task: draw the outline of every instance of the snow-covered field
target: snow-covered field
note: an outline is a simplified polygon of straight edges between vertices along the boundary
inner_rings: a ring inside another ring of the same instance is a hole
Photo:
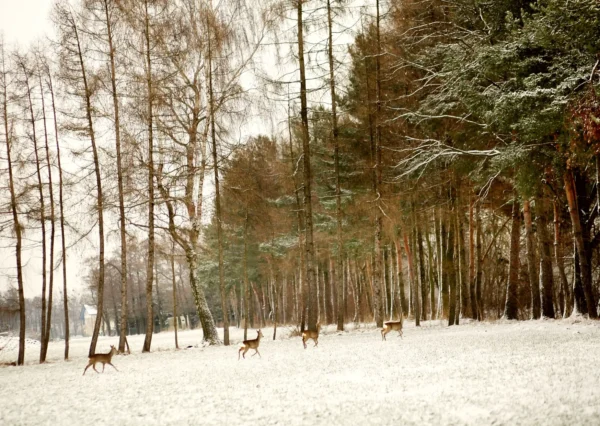
[[[257,356],[238,361],[237,350],[243,331],[231,328],[234,345],[227,347],[202,347],[200,331],[180,332],[180,347],[193,346],[175,352],[172,334],[153,335],[153,353],[140,354],[143,336],[129,337],[134,355],[113,357],[118,372],[108,365],[104,374],[96,374],[91,368],[82,376],[86,364],[89,339],[72,339],[70,362],[62,362],[63,342],[52,343],[49,349],[49,363],[36,365],[39,347],[29,342],[26,367],[0,367],[0,425],[205,425],[220,424],[351,425],[378,424],[395,425],[460,424],[551,425],[600,424],[600,323],[589,321],[531,321],[524,322],[472,323],[449,328],[431,321],[418,328],[405,322],[404,340],[393,331],[384,343],[373,325],[338,334],[333,326],[322,331],[318,347],[304,350],[299,337],[288,338],[289,329],[278,329],[278,340],[271,341],[272,329],[263,330],[265,337],[260,346],[261,358]],[[100,338],[97,351],[107,351],[110,344],[117,344],[118,338]],[[9,344],[0,354],[0,363],[16,359]]]

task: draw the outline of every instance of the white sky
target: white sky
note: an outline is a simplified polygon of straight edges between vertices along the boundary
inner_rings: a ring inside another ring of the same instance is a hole
[[[22,47],[25,47],[39,38],[44,37],[52,28],[49,18],[49,13],[54,0],[0,0],[0,33],[3,33],[7,43],[13,45],[17,44]]]

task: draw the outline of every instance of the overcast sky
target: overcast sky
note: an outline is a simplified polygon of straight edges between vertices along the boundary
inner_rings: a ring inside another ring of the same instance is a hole
[[[12,45],[17,44],[22,47],[26,47],[37,39],[45,36],[50,31],[51,27],[49,20],[49,12],[55,0],[0,0],[0,33],[4,34],[6,42]]]

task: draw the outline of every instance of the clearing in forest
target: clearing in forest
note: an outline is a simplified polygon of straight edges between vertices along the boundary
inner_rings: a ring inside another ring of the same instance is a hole
[[[241,330],[231,328],[232,346],[202,347],[200,331],[180,332],[180,345],[189,349],[173,350],[173,334],[162,333],[154,336],[152,354],[140,354],[143,336],[129,336],[134,355],[113,357],[118,372],[109,367],[103,375],[90,370],[82,377],[87,361],[88,339],[73,339],[71,362],[61,361],[62,342],[51,342],[48,363],[41,365],[34,364],[38,355],[34,345],[28,345],[27,366],[0,368],[0,425],[138,425],[284,424],[288,425],[339,424],[415,424],[468,424],[546,425],[597,424],[600,413],[600,326],[594,321],[550,321],[471,323],[449,328],[437,322],[425,322],[419,329],[406,321],[403,340],[393,331],[383,343],[379,331],[370,324],[339,334],[333,325],[322,330],[317,349],[310,342],[305,350],[299,337],[288,338],[288,329],[278,329],[278,340],[272,341],[272,329],[264,328],[260,349],[262,358],[250,356],[239,361],[237,351],[243,335]],[[117,337],[99,339],[98,350],[106,352]],[[0,355],[0,361],[5,362],[10,350],[10,344]],[[252,329],[247,337],[254,338],[256,333]]]

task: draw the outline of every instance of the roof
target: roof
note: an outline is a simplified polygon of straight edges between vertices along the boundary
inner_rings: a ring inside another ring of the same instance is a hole
[[[97,308],[93,306],[85,304],[83,306],[83,312],[84,310],[86,314],[91,315],[97,315]]]

